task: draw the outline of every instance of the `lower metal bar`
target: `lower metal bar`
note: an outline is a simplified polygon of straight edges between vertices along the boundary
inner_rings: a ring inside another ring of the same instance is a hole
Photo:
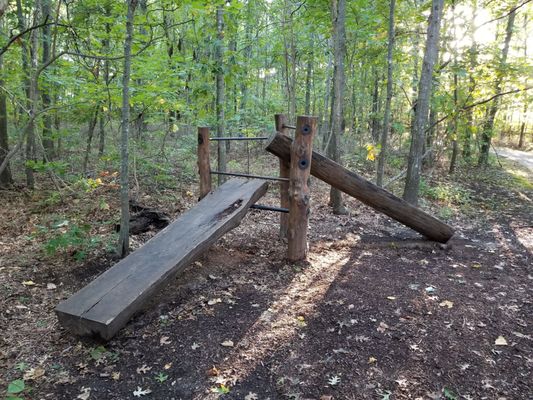
[[[288,182],[289,180],[288,178],[284,178],[268,176],[255,175],[251,174],[236,173],[228,172],[215,171],[211,170],[210,173],[212,174],[219,175],[232,176],[249,178],[258,179],[270,180]]]
[[[267,211],[271,211],[284,213],[288,213],[289,211],[289,209],[285,208],[270,206],[257,204],[255,204],[250,207],[250,208]]]
[[[268,139],[268,137],[212,137],[211,136],[210,141],[253,141],[257,140],[259,141]]]

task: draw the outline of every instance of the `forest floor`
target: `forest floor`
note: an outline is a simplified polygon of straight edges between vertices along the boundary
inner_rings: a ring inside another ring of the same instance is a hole
[[[108,343],[74,337],[57,323],[53,307],[117,261],[105,245],[116,216],[118,192],[110,177],[89,193],[57,203],[41,195],[24,192],[1,192],[0,243],[0,392],[24,399],[261,399],[390,399],[531,399],[533,383],[533,299],[533,173],[510,161],[502,161],[504,168],[458,172],[455,176],[433,181],[421,206],[450,223],[458,232],[446,246],[433,243],[351,198],[346,198],[350,215],[334,216],[327,204],[328,187],[313,178],[309,262],[292,265],[285,260],[286,245],[278,240],[278,215],[251,211],[239,227],[222,238],[202,258],[191,265]],[[141,197],[139,201],[177,215],[194,204],[194,195],[184,190],[183,194],[153,193]],[[133,237],[133,245],[138,247],[154,233]],[[85,236],[82,221],[91,221],[91,240]],[[262,203],[277,204],[273,190]]]

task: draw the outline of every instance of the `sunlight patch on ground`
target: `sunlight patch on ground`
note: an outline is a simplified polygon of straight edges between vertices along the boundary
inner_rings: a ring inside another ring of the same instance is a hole
[[[286,289],[257,320],[239,342],[235,343],[234,349],[223,365],[216,366],[219,372],[216,377],[212,377],[213,387],[223,384],[231,387],[237,382],[243,380],[261,363],[264,358],[291,340],[297,337],[299,329],[305,327],[308,321],[312,319],[315,310],[327,293],[330,287],[350,258],[351,254],[349,247],[341,250],[325,251],[309,254],[309,260],[310,264],[295,276]],[[203,399],[218,398],[218,394],[213,393],[208,396],[204,394],[198,395],[195,399]],[[357,261],[352,262],[356,265]]]

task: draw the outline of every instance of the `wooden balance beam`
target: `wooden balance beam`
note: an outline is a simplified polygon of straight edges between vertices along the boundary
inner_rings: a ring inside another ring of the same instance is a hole
[[[312,152],[311,174],[332,186],[357,199],[369,206],[381,212],[435,241],[445,243],[453,236],[454,232],[453,228],[418,208],[397,197],[330,159],[314,151]],[[276,133],[271,137],[265,149],[283,160],[290,162],[290,153],[292,138]]]
[[[268,186],[266,182],[254,180],[231,179],[206,196],[195,206],[137,250],[119,262],[69,298],[58,305],[55,310],[61,324],[75,334],[97,336],[107,340],[114,336],[129,320],[138,311],[159,291],[187,266],[206,251],[213,243],[227,232],[237,227],[250,207],[266,193]]]

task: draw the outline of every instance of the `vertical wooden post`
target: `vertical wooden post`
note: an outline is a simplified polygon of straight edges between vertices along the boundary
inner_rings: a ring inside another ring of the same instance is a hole
[[[275,114],[275,130],[283,135],[288,136],[288,128],[284,127],[287,125],[287,117],[283,114]],[[289,208],[289,182],[280,182],[280,207],[285,208]],[[288,224],[289,216],[285,213],[280,213],[280,239],[287,239]],[[279,161],[280,168],[279,175],[282,178],[290,178],[290,163],[285,161],[280,158]]]
[[[210,158],[209,157],[210,154],[209,149],[209,127],[198,127],[198,150],[197,148],[198,161],[197,159],[200,181],[200,191],[199,198],[200,200],[208,194],[211,190]]]
[[[310,175],[313,139],[316,132],[317,122],[316,117],[304,116],[298,116],[297,120],[295,137],[291,147],[290,177],[289,188],[289,197],[290,201],[289,208],[288,241],[288,259],[292,261],[305,260],[307,253],[307,233],[308,221],[310,210],[310,192],[307,183]]]

